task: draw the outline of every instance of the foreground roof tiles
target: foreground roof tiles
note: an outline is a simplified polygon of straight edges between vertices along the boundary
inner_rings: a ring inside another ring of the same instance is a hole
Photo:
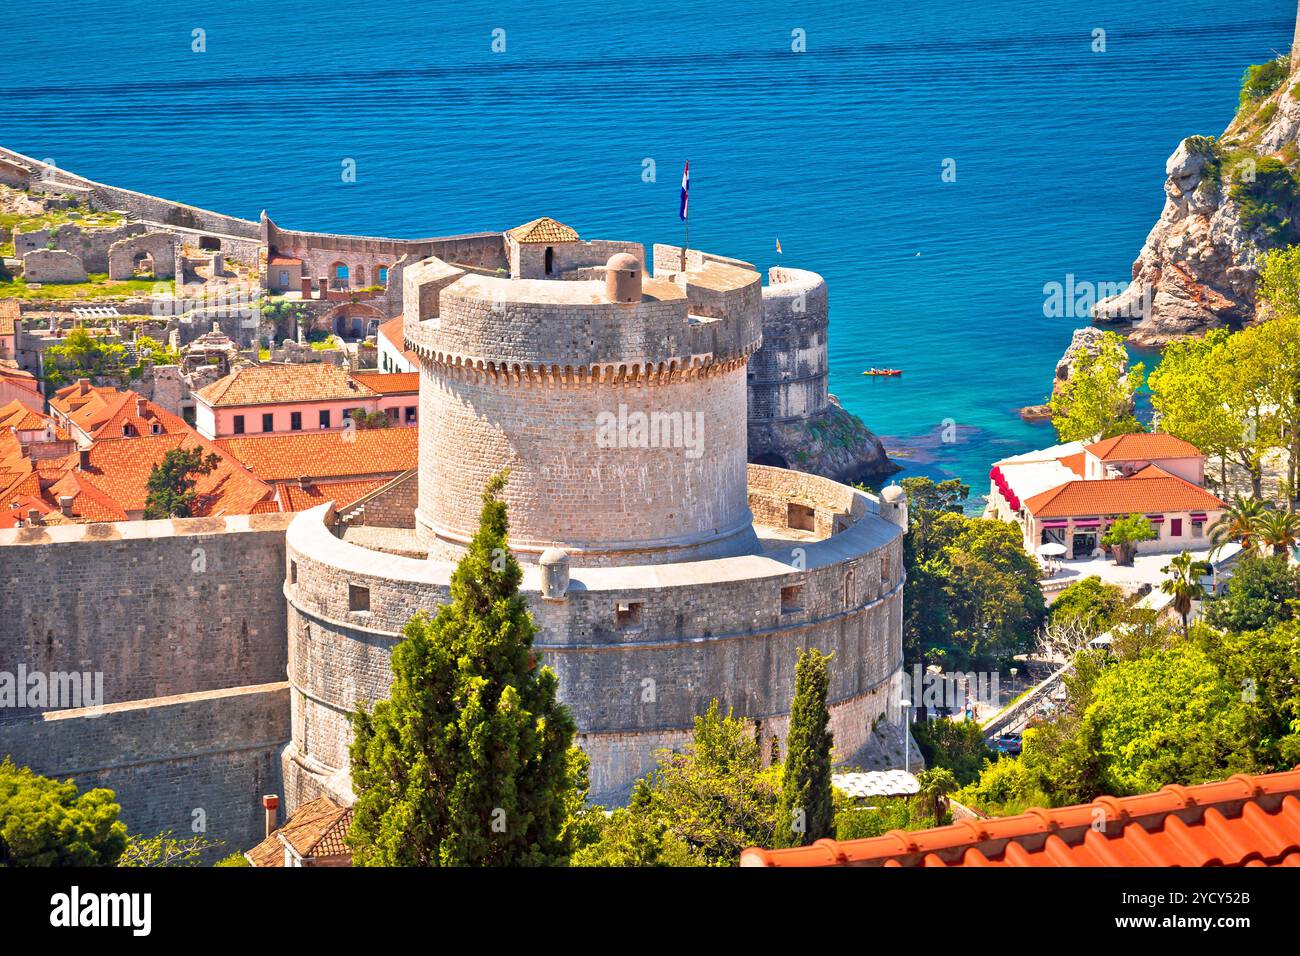
[[[322,482],[310,482],[304,489],[296,480],[276,483],[277,496],[284,512],[299,512],[332,501],[337,509],[344,509],[361,498],[389,483],[393,478],[385,477]]]
[[[1202,452],[1195,446],[1170,434],[1160,433],[1132,433],[1117,436],[1086,446],[1087,451],[1103,461],[1143,460],[1181,458],[1203,458]]]
[[[15,325],[20,316],[20,306],[17,299],[2,299],[0,303],[0,336],[7,336],[15,334]]]
[[[821,840],[811,846],[784,850],[747,849],[741,856],[741,866],[1113,867],[1300,866],[1300,769],[1296,770],[1266,775],[1236,775],[1226,780],[1189,787],[1170,785],[1155,793],[1120,798],[1102,797],[1088,804],[1050,810],[1034,809],[1017,816],[961,821],[949,826],[911,832],[896,830],[880,837],[847,841]]]
[[[376,393],[355,380],[343,369],[328,363],[312,364],[266,364],[241,368],[193,393],[213,407],[252,406],[277,403],[359,399],[376,397]]]
[[[256,476],[266,481],[293,480],[302,477],[321,478],[355,478],[380,475],[394,475],[416,468],[418,459],[418,430],[413,426],[391,426],[386,428],[320,431],[278,435],[230,437],[216,441],[217,446],[243,464]]]

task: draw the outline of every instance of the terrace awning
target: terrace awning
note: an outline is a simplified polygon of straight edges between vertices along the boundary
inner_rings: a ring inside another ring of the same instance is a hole
[[[1053,529],[1064,528],[1068,526],[1068,521],[1064,520],[1049,520],[1041,522],[1040,526],[1045,529]]]

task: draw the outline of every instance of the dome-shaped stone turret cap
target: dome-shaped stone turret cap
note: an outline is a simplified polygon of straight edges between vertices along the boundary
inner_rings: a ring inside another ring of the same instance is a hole
[[[615,254],[609,258],[606,265],[606,269],[612,271],[625,271],[640,270],[641,266],[640,261],[630,253],[622,252]]]
[[[606,266],[606,295],[609,301],[619,303],[635,303],[642,300],[642,265],[635,256],[625,252],[615,254],[608,259]]]
[[[881,499],[886,502],[891,503],[896,503],[905,499],[905,493],[902,487],[896,484],[892,484],[883,489],[881,495]]]
[[[548,548],[542,552],[539,558],[539,564],[542,566],[550,566],[564,564],[568,563],[569,557],[567,550],[559,548]]]

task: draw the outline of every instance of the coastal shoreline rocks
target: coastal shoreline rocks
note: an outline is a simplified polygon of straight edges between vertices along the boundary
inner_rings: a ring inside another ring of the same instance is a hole
[[[760,463],[773,463],[766,458],[770,455],[780,456],[787,467],[839,481],[850,482],[881,478],[903,469],[890,460],[880,439],[856,416],[845,410],[833,395],[824,409],[807,419],[785,422],[751,422],[749,428],[749,461]]]

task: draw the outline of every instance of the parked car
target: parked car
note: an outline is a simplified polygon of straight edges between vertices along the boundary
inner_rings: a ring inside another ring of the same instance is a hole
[[[993,738],[990,745],[992,750],[999,755],[1016,756],[1020,755],[1022,751],[1022,735],[1018,733],[1004,733]]]

